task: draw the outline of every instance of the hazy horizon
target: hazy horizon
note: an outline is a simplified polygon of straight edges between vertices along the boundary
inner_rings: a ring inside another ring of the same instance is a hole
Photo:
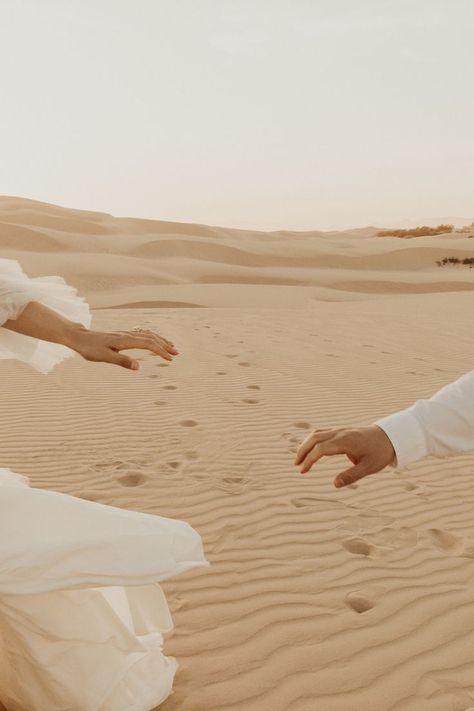
[[[179,1],[143,0],[139,6],[122,0],[97,0],[93,3],[22,0],[0,8],[0,73],[2,89],[0,194],[25,197],[78,209],[105,211],[115,215],[258,229],[316,230],[412,224],[422,216],[453,215],[473,220],[474,145],[472,139],[473,98],[469,78],[474,58],[472,39],[474,4],[467,0],[276,0]]]

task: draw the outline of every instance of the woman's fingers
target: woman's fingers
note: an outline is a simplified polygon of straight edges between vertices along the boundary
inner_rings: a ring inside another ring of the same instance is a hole
[[[140,349],[147,350],[156,354],[169,361],[173,361],[173,355],[178,353],[173,353],[173,350],[169,347],[165,347],[162,342],[153,337],[140,334],[127,334],[119,338],[111,339],[110,346],[111,349],[118,351],[130,349]]]
[[[151,338],[158,342],[168,350],[173,353],[177,354],[178,352],[174,343],[153,331],[148,329],[141,329],[138,331],[126,331],[119,335],[137,337],[141,336]]]
[[[300,446],[297,452],[295,460],[295,465],[301,464],[307,455],[316,444],[332,437],[336,434],[338,430],[318,429],[306,438]]]
[[[101,362],[105,362],[117,365],[124,368],[132,370],[139,370],[139,363],[134,359],[126,355],[120,353],[112,349],[106,349],[103,355],[100,359]]]
[[[169,352],[176,355],[178,352],[175,345],[166,339],[157,334],[150,332],[148,336],[152,338],[161,345]]]

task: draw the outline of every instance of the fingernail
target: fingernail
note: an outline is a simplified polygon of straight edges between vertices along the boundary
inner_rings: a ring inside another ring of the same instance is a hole
[[[137,362],[133,362],[131,365],[131,369],[134,370],[138,370],[139,368],[139,364]]]

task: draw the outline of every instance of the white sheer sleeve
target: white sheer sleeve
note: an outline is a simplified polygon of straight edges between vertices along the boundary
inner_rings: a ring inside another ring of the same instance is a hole
[[[22,270],[18,262],[0,258],[0,359],[15,359],[26,363],[43,373],[49,372],[58,362],[74,354],[71,350],[64,346],[43,341],[11,331],[1,326],[7,321],[16,319],[30,302],[42,303],[70,320],[89,326],[91,318],[89,308],[84,299],[78,296],[75,289],[67,285],[61,277],[49,277],[29,278]]]

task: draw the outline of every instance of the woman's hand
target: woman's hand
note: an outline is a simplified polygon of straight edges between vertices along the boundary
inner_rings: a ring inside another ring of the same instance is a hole
[[[368,475],[373,474],[383,469],[393,461],[396,455],[391,441],[384,431],[376,425],[354,429],[315,430],[301,445],[296,455],[295,464],[301,467],[301,473],[306,474],[318,460],[325,456],[344,454],[351,460],[354,466],[339,473],[334,481],[335,486],[339,488],[351,484]]]
[[[179,354],[174,344],[151,330],[146,330],[111,332],[101,332],[84,329],[79,329],[74,335],[68,345],[86,360],[90,361],[112,363],[131,370],[139,370],[139,364],[137,360],[121,353],[121,351],[131,349],[142,349],[152,352],[168,361],[172,361],[174,356]]]
[[[139,370],[139,365],[138,361],[128,356],[120,354],[122,350],[135,349],[147,350],[160,356],[170,362],[178,352],[173,343],[150,330],[141,329],[108,333],[90,330],[81,324],[70,321],[55,311],[37,302],[30,302],[16,319],[7,321],[3,326],[8,329],[27,336],[67,346],[89,361],[112,363],[131,370]]]

